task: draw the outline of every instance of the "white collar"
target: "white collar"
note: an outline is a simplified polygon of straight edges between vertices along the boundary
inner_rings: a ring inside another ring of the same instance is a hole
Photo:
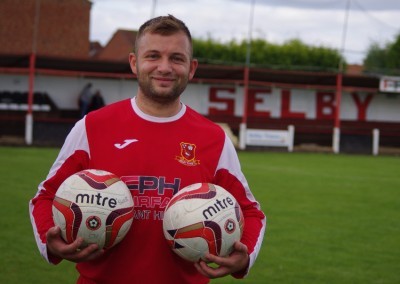
[[[134,111],[137,115],[143,119],[151,122],[162,123],[172,122],[177,120],[179,119],[185,114],[186,110],[186,105],[181,102],[181,108],[179,112],[175,115],[170,117],[157,117],[149,115],[143,112],[138,106],[136,102],[136,97],[131,98],[131,104]]]

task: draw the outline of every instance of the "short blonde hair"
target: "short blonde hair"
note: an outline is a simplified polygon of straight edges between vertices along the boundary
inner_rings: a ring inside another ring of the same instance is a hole
[[[182,32],[186,35],[189,41],[190,45],[190,57],[193,53],[192,40],[191,34],[188,28],[184,22],[171,15],[166,16],[161,16],[151,19],[147,21],[140,27],[136,37],[135,44],[135,53],[137,53],[138,44],[142,36],[147,33],[163,35],[167,35],[166,36]]]

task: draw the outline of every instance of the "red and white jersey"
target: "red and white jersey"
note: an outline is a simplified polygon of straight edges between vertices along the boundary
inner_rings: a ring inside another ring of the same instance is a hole
[[[54,226],[51,209],[54,196],[61,183],[69,176],[83,169],[102,169],[118,175],[128,186],[131,191],[135,205],[134,220],[130,230],[122,242],[110,249],[100,258],[93,261],[76,264],[80,275],[78,283],[209,283],[208,279],[198,273],[193,264],[182,259],[173,253],[163,235],[162,224],[163,213],[168,202],[174,194],[187,185],[200,182],[207,182],[217,184],[230,191],[240,204],[245,218],[245,224],[242,242],[249,248],[250,260],[249,268],[252,266],[260,249],[266,225],[266,219],[253,195],[241,170],[240,165],[234,146],[221,128],[183,104],[179,113],[173,117],[165,118],[152,117],[142,112],[137,106],[134,98],[115,103],[90,113],[73,127],[47,177],[40,185],[37,193],[30,203],[31,220],[37,244],[42,255],[51,263],[57,263],[62,260],[49,258],[46,249],[46,233],[50,227]],[[247,274],[248,270],[233,276],[241,278]]]

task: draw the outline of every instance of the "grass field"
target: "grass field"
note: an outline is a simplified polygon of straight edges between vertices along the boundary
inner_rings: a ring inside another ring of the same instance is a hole
[[[299,153],[240,152],[240,157],[244,171],[255,195],[268,217],[268,229],[259,257],[248,278],[240,283],[400,283],[400,157],[376,156],[365,156]],[[40,256],[33,237],[28,211],[28,201],[35,194],[37,185],[46,175],[58,152],[58,149],[0,147],[0,176],[1,180],[0,217],[0,283],[14,284],[29,283],[75,283],[76,275],[73,263],[63,262],[57,266],[48,265]],[[212,283],[239,283],[230,277],[212,281]]]

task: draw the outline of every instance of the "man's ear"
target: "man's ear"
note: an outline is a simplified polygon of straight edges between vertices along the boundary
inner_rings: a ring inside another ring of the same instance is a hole
[[[137,76],[137,70],[136,65],[137,59],[135,53],[130,53],[129,56],[129,61],[130,67],[133,73],[133,74]]]
[[[189,75],[189,79],[192,79],[193,78],[198,66],[198,62],[197,59],[192,59],[190,65]]]

